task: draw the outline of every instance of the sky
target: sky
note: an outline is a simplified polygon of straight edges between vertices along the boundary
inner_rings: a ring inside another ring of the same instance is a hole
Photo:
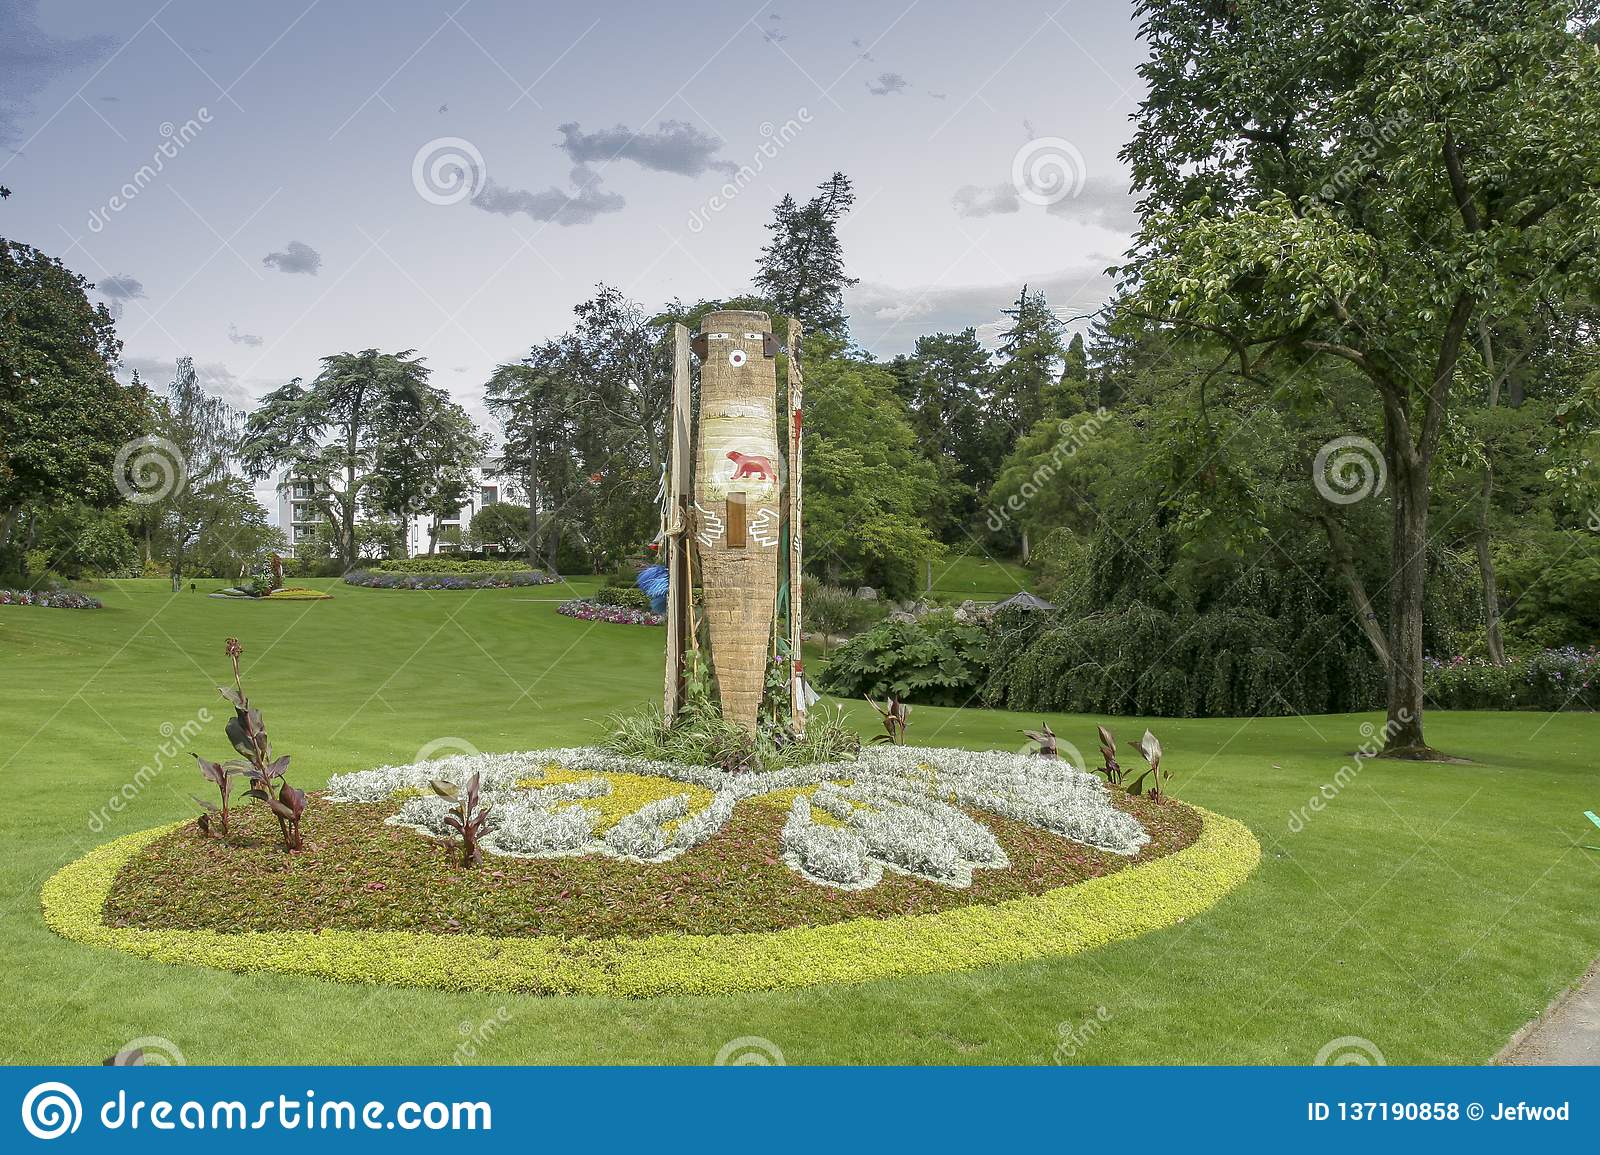
[[[1134,222],[1119,153],[1141,94],[1132,3],[811,2],[540,4],[495,0],[298,0],[252,5],[199,0],[0,0],[0,186],[0,234],[40,247],[84,275],[117,316],[127,372],[164,386],[179,355],[191,355],[208,387],[241,407],[292,378],[315,376],[320,356],[349,349],[418,350],[442,384],[493,432],[481,395],[492,368],[571,326],[571,308],[604,281],[649,306],[746,292],[774,205],[786,193],[802,200],[835,169],[852,178],[858,201],[840,231],[853,288],[845,298],[855,341],[880,359],[909,351],[919,334],[975,327],[991,345],[1021,284],[1043,289],[1064,319],[1099,307]]]

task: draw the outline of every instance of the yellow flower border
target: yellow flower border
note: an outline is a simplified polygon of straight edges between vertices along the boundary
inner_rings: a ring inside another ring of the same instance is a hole
[[[856,920],[770,932],[599,939],[520,938],[342,930],[227,933],[189,930],[147,930],[106,926],[101,913],[118,871],[139,852],[179,823],[131,834],[97,848],[50,877],[41,893],[45,921],[59,936],[170,964],[200,965],[246,973],[271,972],[346,981],[455,990],[636,997],[713,994],[861,981],[974,968],[1077,953],[1174,925],[1211,907],[1244,882],[1260,861],[1260,845],[1246,826],[1232,819],[1197,808],[1204,823],[1198,840],[1174,854],[1109,875],[1028,897],[922,915]]]

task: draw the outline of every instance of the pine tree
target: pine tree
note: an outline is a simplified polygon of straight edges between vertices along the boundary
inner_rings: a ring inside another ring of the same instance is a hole
[[[1012,426],[1012,441],[1024,434],[1044,415],[1046,390],[1058,381],[1066,354],[1061,342],[1061,323],[1050,310],[1042,293],[1033,293],[1024,285],[1013,307],[1002,312],[1012,319],[1012,325],[1002,336],[998,356],[996,401],[998,414]]]
[[[843,302],[843,291],[858,281],[846,275],[837,225],[855,202],[851,181],[841,172],[836,172],[818,187],[819,193],[801,207],[787,194],[774,209],[774,220],[767,226],[772,235],[769,243],[762,251],[755,280],[756,290],[773,303],[780,314],[800,318],[808,334],[820,333],[843,339],[848,325]]]

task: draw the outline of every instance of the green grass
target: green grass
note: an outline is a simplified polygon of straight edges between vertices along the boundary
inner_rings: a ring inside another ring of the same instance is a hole
[[[1031,574],[1021,565],[980,556],[957,555],[932,564],[932,592],[926,590],[928,575],[925,569],[918,584],[918,595],[939,604],[958,604],[964,600],[999,601],[1031,586]]]
[[[295,604],[234,603],[130,580],[96,591],[108,608],[98,612],[0,606],[0,761],[9,790],[0,843],[6,964],[0,990],[9,1014],[1,1054],[7,1062],[98,1061],[138,1036],[170,1038],[194,1062],[449,1062],[472,1031],[479,1062],[709,1062],[730,1039],[761,1035],[794,1062],[1051,1062],[1063,1032],[1104,1019],[1080,1035],[1073,1062],[1306,1062],[1341,1035],[1369,1038],[1391,1062],[1482,1062],[1600,954],[1600,854],[1582,849],[1586,810],[1600,804],[1600,719],[1590,715],[1433,714],[1429,741],[1474,761],[1466,766],[1369,763],[1296,833],[1288,820],[1347,764],[1369,717],[1151,722],[1166,749],[1176,795],[1246,821],[1264,846],[1259,875],[1212,911],[1168,931],[1072,958],[963,974],[742,996],[641,1001],[455,995],[168,967],[57,940],[39,917],[38,887],[59,865],[116,836],[186,816],[202,784],[183,750],[222,753],[222,714],[213,688],[227,670],[221,639],[233,633],[246,644],[246,684],[280,751],[293,754],[296,784],[316,787],[333,771],[405,759],[444,738],[495,751],[593,740],[608,715],[659,695],[660,631],[577,622],[552,612],[569,587],[438,593],[357,589],[329,581],[335,600]],[[1016,749],[1033,717],[918,707],[910,737],[921,743]],[[178,749],[104,824],[90,821],[166,743]],[[1057,733],[1087,749],[1093,719],[1052,716]],[[213,719],[192,742],[163,736],[163,725],[180,732],[204,706]],[[1145,722],[1114,722],[1125,744]],[[871,710],[854,703],[853,716],[868,730]]]

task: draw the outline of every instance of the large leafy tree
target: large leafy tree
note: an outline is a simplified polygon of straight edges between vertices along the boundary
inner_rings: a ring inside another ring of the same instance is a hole
[[[12,544],[13,532],[25,507],[46,509],[72,501],[103,509],[120,501],[112,468],[120,449],[145,430],[148,414],[143,387],[120,385],[113,372],[122,351],[107,308],[89,304],[88,282],[36,248],[0,238],[0,551]]]
[[[412,349],[392,354],[369,349],[356,353],[345,352],[322,358],[322,370],[309,387],[297,379],[266,395],[247,420],[240,452],[246,470],[259,479],[278,469],[287,469],[287,481],[305,479],[317,482],[317,498],[328,521],[333,550],[346,565],[353,564],[358,554],[357,512],[375,503],[384,481],[378,467],[388,439],[417,436],[425,419],[445,411],[430,406],[429,370]]]
[[[846,275],[838,226],[855,201],[851,180],[841,172],[836,172],[819,186],[817,195],[801,205],[789,194],[775,206],[773,219],[767,227],[772,236],[760,255],[755,281],[758,292],[773,304],[780,315],[800,318],[807,333],[823,333],[842,339],[848,326],[843,303],[843,291],[858,282]]]
[[[160,489],[151,494],[155,527],[160,536],[174,591],[180,590],[190,552],[204,534],[213,539],[212,553],[221,527],[237,519],[223,516],[236,504],[237,489],[229,486],[231,457],[238,440],[240,420],[238,412],[202,387],[190,357],[182,357],[177,362],[175,374],[165,397],[155,400],[157,442],[151,448],[152,455],[167,458],[156,463],[172,473]]]
[[[1140,70],[1149,90],[1126,150],[1145,215],[1128,273],[1149,316],[1223,341],[1233,377],[1304,401],[1337,401],[1332,388],[1364,391],[1380,411],[1391,520],[1388,592],[1388,753],[1423,756],[1423,625],[1431,482],[1452,404],[1484,367],[1470,339],[1477,318],[1510,310],[1529,296],[1559,299],[1573,283],[1593,281],[1600,231],[1600,58],[1575,31],[1567,3],[1487,5],[1451,0],[1236,0],[1145,0],[1140,9],[1152,55]],[[1347,376],[1300,371],[1319,360],[1339,361],[1355,370]]]
[[[1025,284],[1012,308],[1003,311],[1012,321],[1002,334],[996,371],[996,416],[1009,424],[1017,436],[1024,434],[1044,415],[1046,398],[1058,382],[1066,361],[1066,351],[1062,342],[1062,326],[1041,292],[1030,292]]]

